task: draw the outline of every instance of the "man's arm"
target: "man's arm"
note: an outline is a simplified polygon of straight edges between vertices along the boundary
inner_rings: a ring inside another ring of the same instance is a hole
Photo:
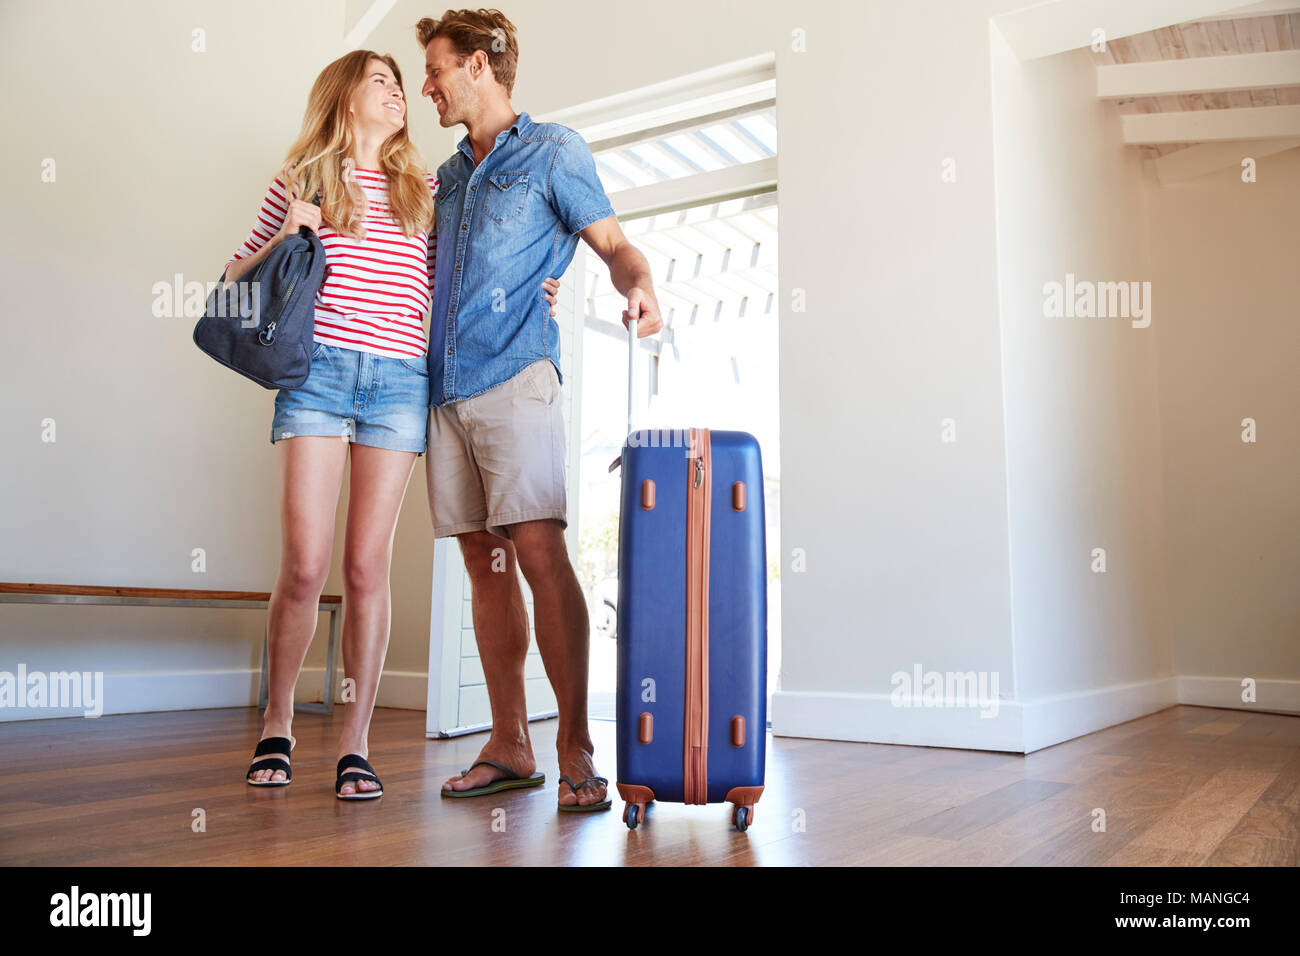
[[[664,327],[653,285],[649,264],[645,257],[625,236],[616,217],[608,216],[581,230],[579,235],[609,268],[612,282],[619,293],[628,297],[628,306],[622,317],[624,324],[634,318],[638,320],[638,337],[647,337],[657,333]]]

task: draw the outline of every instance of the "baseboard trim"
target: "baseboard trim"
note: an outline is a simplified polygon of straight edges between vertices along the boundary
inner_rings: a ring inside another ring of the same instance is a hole
[[[1179,704],[1300,715],[1300,680],[1257,680],[1255,703],[1242,702],[1240,677],[1179,676],[1155,679],[1055,697],[1021,701],[999,700],[996,714],[983,718],[976,707],[895,707],[891,695],[777,691],[772,698],[772,733],[779,736],[1027,753]],[[103,715],[255,706],[259,679],[258,670],[104,674]],[[423,711],[427,705],[427,673],[384,671],[376,706]],[[84,716],[82,708],[0,707],[0,722]],[[305,668],[297,684],[298,701],[321,701],[324,668]]]
[[[892,694],[860,694],[784,691],[772,694],[771,721],[774,736],[970,749],[1020,752],[1021,728],[1021,710],[1010,701],[998,700],[995,714],[981,718],[979,708],[951,705],[924,707],[900,707],[892,704]]]
[[[779,736],[1027,753],[1168,708],[1179,702],[1176,678],[1165,677],[1065,695],[1029,700],[998,700],[995,714],[983,718],[978,708],[949,704],[930,707],[895,707],[890,694],[842,694],[778,691],[772,698],[772,733]]]
[[[1250,704],[1240,699],[1243,691],[1242,677],[1178,676],[1178,702],[1183,704],[1249,711],[1291,714],[1300,714],[1300,680],[1256,679],[1255,694],[1257,699]]]
[[[140,674],[104,674],[102,715],[109,715],[256,706],[260,674],[256,669],[243,670],[171,672]],[[427,673],[386,671],[382,673],[376,706],[424,711],[427,698]],[[85,716],[84,708],[20,707],[0,707],[0,722]],[[297,684],[296,699],[302,702],[319,702],[323,699],[324,667],[304,668]]]
[[[1161,711],[1178,703],[1177,680],[1173,675],[1144,681],[1115,685],[1087,691],[1021,702],[1024,718],[1024,752],[1028,753],[1113,726]]]

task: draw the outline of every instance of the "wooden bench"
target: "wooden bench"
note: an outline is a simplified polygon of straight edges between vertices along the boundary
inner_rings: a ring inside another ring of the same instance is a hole
[[[269,608],[270,593],[233,591],[93,586],[0,582],[0,603],[116,605],[175,607]],[[294,701],[295,711],[331,714],[334,706],[334,676],[342,603],[341,595],[320,595],[318,610],[329,614],[329,630],[323,703]],[[268,657],[267,642],[264,638],[259,687],[259,708],[265,708],[268,700]]]

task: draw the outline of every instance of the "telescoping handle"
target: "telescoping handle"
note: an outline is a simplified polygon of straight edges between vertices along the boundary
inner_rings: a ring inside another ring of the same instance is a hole
[[[636,382],[638,364],[636,360],[638,333],[638,320],[634,318],[627,323],[628,335],[628,399],[627,434],[630,435],[634,429],[635,402],[637,393]]]
[[[634,429],[637,388],[637,360],[638,320],[632,319],[627,323],[628,337],[628,391],[627,436],[631,435]],[[608,470],[611,474],[621,466],[621,454],[611,462]]]

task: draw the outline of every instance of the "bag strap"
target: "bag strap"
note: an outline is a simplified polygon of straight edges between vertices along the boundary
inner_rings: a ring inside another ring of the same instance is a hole
[[[310,237],[311,231],[305,226],[300,226],[299,235],[305,238]],[[319,208],[321,204],[321,193],[318,191],[311,202]]]

